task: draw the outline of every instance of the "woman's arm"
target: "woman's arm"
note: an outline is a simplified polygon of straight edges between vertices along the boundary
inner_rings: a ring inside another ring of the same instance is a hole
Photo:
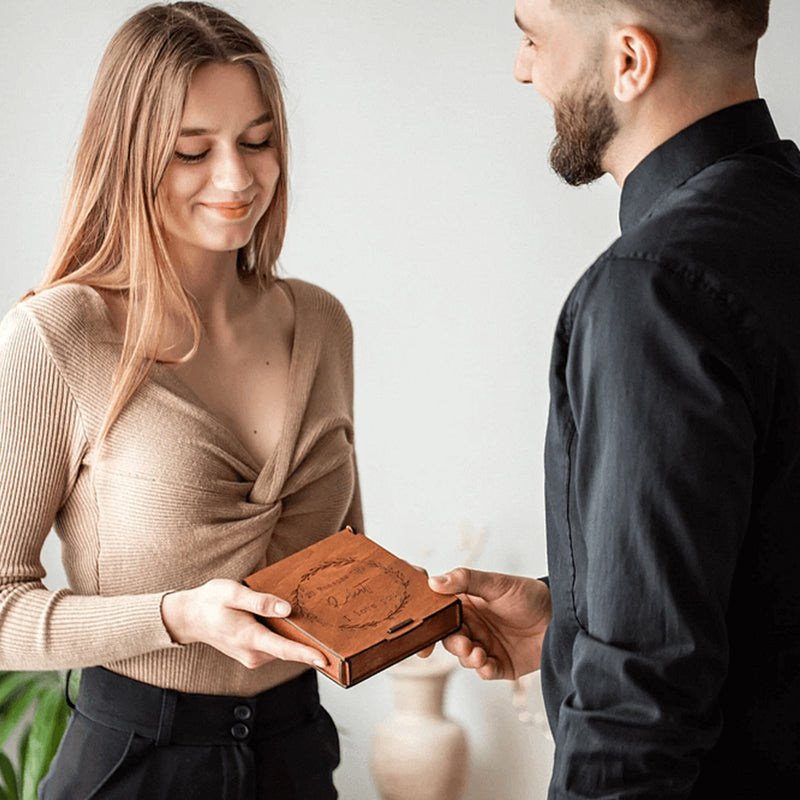
[[[87,443],[77,405],[25,306],[19,304],[0,325],[0,621],[0,666],[4,669],[53,669],[85,666],[125,658],[173,645],[160,617],[161,594],[132,597],[99,597],[75,596],[70,590],[48,591],[42,582],[45,574],[40,558],[42,545],[73,486]]]

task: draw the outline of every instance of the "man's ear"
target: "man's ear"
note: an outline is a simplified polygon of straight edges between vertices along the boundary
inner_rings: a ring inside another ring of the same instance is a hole
[[[615,30],[612,36],[612,45],[614,80],[613,89],[615,97],[621,102],[625,103],[633,101],[645,92],[654,79],[660,55],[658,45],[654,37],[646,30],[637,26],[625,26]]]

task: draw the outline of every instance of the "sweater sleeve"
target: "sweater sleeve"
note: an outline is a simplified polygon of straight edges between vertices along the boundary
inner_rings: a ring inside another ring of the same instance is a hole
[[[357,532],[365,532],[360,489],[360,484],[356,457],[354,452],[353,458],[354,464],[354,480],[353,497],[350,505],[346,513],[344,524],[349,525]]]
[[[86,438],[77,404],[37,328],[22,304],[13,309],[0,326],[0,669],[56,669],[89,666],[130,657],[171,645],[160,614],[161,594],[116,597],[78,596],[69,590],[48,591],[43,582],[46,573],[41,564],[41,548],[76,479],[86,447]]]

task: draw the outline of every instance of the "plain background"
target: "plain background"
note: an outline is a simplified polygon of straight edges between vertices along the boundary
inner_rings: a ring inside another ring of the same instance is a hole
[[[512,67],[519,34],[513,23],[513,0],[225,0],[219,4],[250,25],[271,47],[284,75],[292,145],[290,222],[282,262],[283,273],[320,284],[342,299],[355,326],[356,430],[367,533],[398,554],[437,573],[465,561],[473,537],[484,530],[487,538],[473,565],[480,568],[537,575],[545,573],[542,454],[547,405],[547,370],[554,323],[571,284],[617,234],[617,186],[608,178],[579,191],[560,184],[547,167],[546,153],[553,134],[549,110],[531,88],[513,82]],[[53,244],[67,169],[81,125],[91,82],[108,38],[140,4],[119,0],[31,0],[4,6],[0,37],[1,173],[0,220],[4,248],[0,286],[2,312],[39,280]],[[471,775],[465,800],[544,798],[553,746],[537,726],[521,724],[512,705],[510,684],[483,684],[473,675],[458,671],[450,682],[446,711],[466,728],[471,746]],[[391,677],[384,673],[346,692],[325,680],[322,694],[343,735],[343,764],[337,775],[342,800],[377,799],[369,765],[372,730],[392,709]],[[800,9],[793,0],[776,0],[759,62],[759,85],[783,134],[792,139],[800,128],[796,46]],[[50,538],[45,555],[51,588],[62,584],[57,542]],[[535,681],[528,709],[535,716],[542,708]]]

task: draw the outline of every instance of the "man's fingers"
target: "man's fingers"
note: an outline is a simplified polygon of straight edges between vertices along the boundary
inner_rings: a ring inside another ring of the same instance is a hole
[[[446,650],[458,659],[460,664],[464,668],[474,670],[482,677],[494,677],[496,670],[496,660],[489,656],[485,648],[481,645],[472,641],[467,637],[456,634],[445,639],[443,643]]]
[[[469,584],[469,576],[470,570],[461,567],[442,575],[434,576],[430,576],[428,580],[429,587],[435,592],[443,594],[457,594],[466,592],[466,588]]]
[[[480,667],[476,669],[476,672],[481,679],[486,680],[495,680],[502,677],[501,674],[498,662],[493,658],[487,658],[486,662]]]
[[[462,666],[468,669],[479,670],[487,664],[488,656],[483,647],[479,646],[475,646],[463,657],[459,659]]]
[[[439,593],[450,594],[466,594],[482,598],[488,602],[497,599],[507,592],[513,583],[513,577],[494,573],[460,567],[442,575],[429,578],[429,585],[431,589]]]
[[[455,633],[443,640],[443,645],[448,652],[455,656],[461,661],[463,666],[475,667],[471,664],[464,663],[474,657],[476,652],[486,652],[481,644],[475,642],[466,635],[459,633]]]

